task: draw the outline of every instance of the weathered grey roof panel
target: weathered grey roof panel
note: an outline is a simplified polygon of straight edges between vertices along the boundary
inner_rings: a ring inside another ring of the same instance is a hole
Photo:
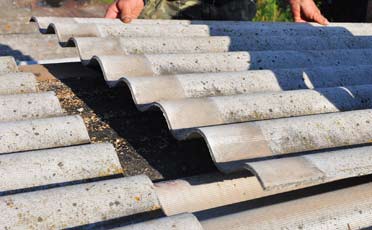
[[[162,110],[170,129],[176,131],[180,129],[184,129],[203,126],[217,125],[249,121],[274,119],[277,118],[292,117],[316,114],[347,111],[371,108],[372,96],[372,85],[363,85],[359,86],[330,88],[323,88],[311,90],[298,90],[275,92],[266,93],[244,94],[230,96],[206,97],[192,99],[170,100],[160,101],[155,104]]]
[[[78,146],[43,150],[31,151],[19,153],[0,155],[0,159],[2,166],[0,169],[0,179],[1,181],[0,192],[15,190],[52,184],[63,183],[79,180],[101,177],[118,174],[122,172],[121,166],[114,148],[111,144],[92,144]]]
[[[270,190],[282,190],[285,188],[290,188],[294,189],[302,187],[306,187],[311,185],[329,182],[331,181],[370,174],[372,170],[372,148],[368,145],[367,147],[351,148],[343,150],[327,151],[315,154],[311,154],[300,156],[246,163],[248,167],[253,170],[265,189]]]
[[[28,18],[27,16],[20,16],[18,19],[21,21],[15,21],[14,18],[1,18],[0,21],[0,35],[20,34],[24,35],[27,34],[34,34],[38,33],[38,29],[36,25],[33,23],[28,23],[26,18]],[[20,19],[23,17],[24,21]]]
[[[146,176],[142,176],[107,180],[107,176],[119,176],[123,171],[115,150],[111,144],[90,144],[90,139],[83,120],[80,116],[65,116],[57,98],[53,92],[38,92],[36,79],[33,74],[16,72],[18,69],[13,58],[0,58],[2,64],[2,73],[7,73],[0,76],[1,89],[0,102],[0,160],[2,167],[0,167],[0,204],[2,212],[0,219],[0,226],[5,228],[18,229],[32,228],[39,229],[57,229],[78,226],[153,210],[160,208],[152,183]],[[92,179],[101,181],[87,183]]]
[[[72,145],[84,144],[90,142],[89,136],[82,119],[80,116],[65,116],[63,117],[56,117],[22,121],[0,122],[0,137],[2,141],[0,143],[0,153],[7,153],[56,147],[60,147]]]
[[[11,73],[0,75],[0,95],[9,94],[18,94],[29,93],[33,93],[37,92],[37,83],[35,77],[32,73],[28,73],[18,72],[16,73]]]
[[[64,17],[48,17],[36,16],[32,16],[31,21],[36,22],[39,28],[43,31],[47,30],[48,26],[53,23],[68,23],[75,24],[73,23],[80,24],[95,24],[122,25],[123,23],[121,20],[117,19],[98,18],[94,18]],[[132,21],[132,24],[187,24],[185,25],[190,24],[190,21],[184,20],[147,20],[137,19]]]
[[[368,143],[372,137],[370,126],[372,124],[371,119],[372,110],[357,110],[348,112],[325,114],[260,121],[198,128],[196,133],[191,133],[191,135],[201,135],[207,143],[214,161],[221,170],[227,172],[238,169],[235,163],[244,160],[270,157],[278,155],[330,148],[352,145]]]
[[[154,192],[152,182],[144,176],[131,177],[107,180],[63,187],[0,197],[0,208],[3,212],[0,216],[0,226],[16,229],[34,228],[35,229],[59,229],[78,226],[126,216],[129,215],[153,210],[158,208],[158,202]]]
[[[193,73],[209,73],[265,69],[298,68],[308,68],[332,66],[371,65],[372,50],[368,49],[341,49],[339,50],[309,51],[264,51],[242,52],[206,53],[180,54],[155,54],[120,56],[100,56],[95,58],[99,63],[106,80],[110,85],[114,85],[120,78],[126,77],[154,76]]]
[[[235,24],[231,23],[227,26],[223,23],[210,23],[196,22],[196,24],[178,23],[146,23],[122,24],[112,21],[109,23],[88,23],[84,23],[84,29],[80,23],[72,22],[58,22],[50,23],[47,30],[48,33],[56,33],[61,42],[67,42],[70,37],[103,37],[116,36],[131,37],[136,36],[140,37],[173,36],[180,36],[180,32],[184,36],[228,36],[232,37],[249,36],[296,36],[300,35],[313,36],[329,36],[333,35],[344,36],[367,36],[372,34],[372,27],[367,24],[362,26],[358,24],[337,24],[326,27],[320,27],[307,24],[303,25],[289,24],[284,24],[275,28],[270,24],[260,23],[262,24],[242,23]]]
[[[233,176],[224,175],[216,173],[216,174],[197,176],[193,177],[161,182],[155,184],[155,189],[162,209],[167,216],[188,212],[190,213],[214,208],[268,196],[278,192],[283,192],[284,189],[280,191],[264,190],[259,181],[255,176],[249,176],[245,175]]]
[[[0,35],[0,51],[1,55],[8,55],[14,57],[18,63],[34,64],[37,63],[43,64],[44,63],[77,62],[80,61],[78,53],[76,49],[70,47],[62,48],[59,43],[57,38],[53,35],[29,34],[12,34],[10,35]]]
[[[228,215],[204,220],[200,220],[204,230],[220,230],[229,229],[233,230],[254,229],[299,229],[343,229],[347,228],[352,229],[360,229],[370,227],[372,222],[371,218],[372,214],[372,198],[371,193],[372,183],[366,184],[324,193],[295,200],[251,210],[235,213]]]
[[[332,24],[328,27],[321,27],[313,24],[168,21],[135,20],[133,24],[122,24],[119,20],[85,19],[39,18],[39,27],[43,30],[48,26],[51,32],[56,32],[61,42],[67,42],[72,36],[83,63],[98,62],[108,84],[112,86],[122,80],[128,84],[138,108],[144,109],[153,104],[162,108],[171,129],[179,131],[177,138],[203,137],[218,168],[225,173],[251,170],[256,176],[239,175],[215,175],[218,179],[208,181],[202,177],[193,180],[188,178],[152,184],[148,177],[136,177],[69,186],[64,189],[53,189],[2,197],[18,201],[23,208],[17,211],[5,209],[4,223],[20,227],[32,225],[36,228],[61,228],[72,227],[149,211],[161,208],[168,215],[199,211],[219,207],[352,177],[371,174],[372,161],[369,152],[370,146],[357,148],[353,145],[368,144],[372,138],[371,127],[370,92],[371,78],[371,44],[372,26],[368,24]],[[205,229],[285,228],[303,227],[340,228],[346,223],[357,224],[360,216],[366,218],[356,228],[372,225],[363,210],[370,210],[369,196],[366,200],[366,185],[348,189],[356,193],[356,198],[340,199],[347,193],[341,190],[266,207],[206,220],[201,217],[200,222]],[[4,156],[16,156],[18,151],[57,147],[89,143],[89,136],[84,134],[83,122],[77,117],[68,117],[71,127],[54,125],[57,135],[49,135],[51,126],[64,117],[0,123],[0,127],[5,124],[27,130],[38,124],[47,127],[41,134],[53,138],[53,145],[35,137],[30,148],[22,142],[28,134],[24,134],[20,140],[15,137],[17,145],[11,149],[4,145],[4,153],[13,152]],[[187,215],[163,219],[128,227],[129,229],[177,227],[177,219],[182,216],[179,228],[189,229],[192,223],[200,223],[193,216]],[[31,213],[32,217],[22,222],[11,222],[15,215]],[[102,168],[108,169],[104,163],[90,169],[94,178]],[[68,143],[60,143],[61,139],[66,140],[70,130],[82,138],[70,138]],[[61,181],[84,180],[84,175],[64,177]],[[78,160],[74,169],[73,175],[79,175],[84,168]],[[33,210],[30,201],[37,204],[44,203],[45,210]],[[44,164],[52,173],[56,166]],[[52,202],[50,197],[62,197],[58,202]],[[41,185],[55,182],[39,180]],[[302,35],[301,41],[291,40]],[[332,210],[323,209],[323,203]],[[123,169],[114,166],[118,173]],[[289,210],[294,216],[282,211]],[[9,128],[0,133],[9,133]],[[60,212],[55,212],[56,207],[60,207]],[[344,150],[333,150],[341,146]],[[79,120],[75,126],[72,120]],[[92,185],[94,192],[87,188]],[[10,142],[15,140],[5,136]],[[355,212],[356,208],[364,213]]]
[[[19,71],[15,61],[13,57],[0,57],[0,74],[5,74],[15,72]]]
[[[180,38],[168,37],[157,37],[147,38],[142,37],[132,38],[103,38],[81,37],[74,38],[72,41],[79,51],[80,57],[84,62],[88,62],[93,56],[100,55],[117,55],[140,54],[146,53],[147,54],[170,53],[192,53],[215,52],[224,52],[229,51],[231,42],[229,38],[220,36],[221,37],[196,37],[180,42]]]
[[[191,98],[199,98],[211,96],[224,96],[262,92],[278,92],[286,90],[307,89],[324,88],[328,87],[362,85],[372,83],[372,77],[370,73],[372,70],[372,66],[358,66],[341,66],[321,67],[301,69],[296,68],[292,69],[262,70],[254,70],[238,72],[205,73],[183,74],[170,75],[155,77],[126,77],[122,79],[128,86],[131,92],[134,102],[138,105],[147,104],[162,100],[171,100]]]
[[[0,122],[8,121],[25,120],[41,118],[63,115],[63,111],[59,103],[58,99],[53,92],[46,92],[44,93],[25,94],[9,95],[0,95]]]
[[[134,25],[136,24],[119,25],[114,24],[110,25],[104,24],[94,24],[86,23],[82,28],[79,24],[73,23],[74,24],[62,23],[53,23],[47,28],[48,33],[56,33],[57,36],[60,42],[65,43],[72,37],[113,37],[117,36],[126,37],[162,37],[166,36],[175,37],[182,37],[186,36],[193,37],[201,37],[210,36],[208,26],[202,25],[168,25],[165,27],[162,25],[149,25],[145,24],[140,26]]]
[[[73,43],[79,51],[80,57],[82,61],[87,62],[95,55],[99,56],[116,55],[139,54],[182,53],[224,52],[233,51],[251,51],[274,50],[314,50],[337,49],[353,49],[372,48],[372,38],[368,36],[364,37],[332,36],[325,37],[313,36],[266,36],[246,37],[242,36],[237,38],[231,38],[227,36],[195,37],[184,40],[180,43],[178,38],[163,36],[165,37],[142,37],[132,38],[114,37],[110,38],[92,37],[75,37],[68,43]]]

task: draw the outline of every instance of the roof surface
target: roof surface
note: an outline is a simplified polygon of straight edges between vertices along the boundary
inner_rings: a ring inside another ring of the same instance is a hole
[[[4,217],[0,217],[0,224],[11,227],[58,228],[75,227],[125,217],[161,209],[168,217],[121,228],[122,229],[290,229],[294,228],[311,229],[358,229],[372,226],[370,183],[361,183],[357,177],[371,174],[372,164],[371,138],[371,71],[372,24],[332,24],[328,27],[320,27],[312,24],[166,21],[137,21],[129,25],[114,20],[92,19],[67,19],[72,22],[61,23],[61,18],[34,18],[42,32],[55,33],[61,45],[76,46],[82,63],[101,69],[106,82],[111,87],[126,84],[138,109],[158,108],[162,111],[171,133],[179,140],[203,139],[209,150],[211,158],[221,173],[153,183],[147,176],[127,177],[4,196]],[[0,144],[0,152],[5,153],[50,148],[89,143],[89,139],[80,118],[75,116],[59,117],[45,115],[44,119],[0,122],[0,128],[4,145]],[[79,170],[84,165],[92,165],[92,171],[99,169],[100,173],[87,178],[102,176],[108,169],[109,175],[120,173],[121,165],[109,166],[106,170],[100,171],[106,164],[75,160],[67,165]],[[310,191],[310,196],[296,199],[290,197],[282,202],[277,202],[277,196],[290,191]],[[2,59],[3,73],[16,71],[15,61]],[[335,181],[351,178],[351,186],[337,186]],[[259,205],[259,197],[271,199],[271,205]],[[97,145],[88,154],[102,153]],[[50,180],[34,186],[64,182]],[[257,205],[245,206],[246,201],[257,201]],[[14,174],[7,170],[3,173],[11,179]],[[50,35],[36,35],[42,37],[53,39]],[[17,98],[13,102],[19,104],[23,99]],[[323,183],[329,190],[319,189]],[[37,129],[38,135],[27,130]],[[44,204],[35,210],[35,204]],[[21,222],[16,216],[25,216]],[[45,168],[44,173],[54,172]],[[55,196],[62,197],[55,203]],[[19,153],[3,156],[15,156]]]

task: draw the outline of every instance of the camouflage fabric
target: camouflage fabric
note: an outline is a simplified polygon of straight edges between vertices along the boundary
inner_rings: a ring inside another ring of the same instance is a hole
[[[255,16],[256,10],[256,5],[254,0],[147,0],[145,7],[140,16],[140,18],[149,19],[179,19],[202,20],[251,20]]]

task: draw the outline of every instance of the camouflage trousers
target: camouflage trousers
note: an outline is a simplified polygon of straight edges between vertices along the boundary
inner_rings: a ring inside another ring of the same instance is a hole
[[[140,18],[149,19],[178,19],[201,20],[251,20],[255,16],[256,8],[255,0],[147,0],[145,7],[140,16]]]

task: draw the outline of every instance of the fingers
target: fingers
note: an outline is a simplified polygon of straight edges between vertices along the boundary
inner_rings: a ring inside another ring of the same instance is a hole
[[[306,22],[313,21],[320,24],[324,25],[328,25],[329,23],[327,19],[323,16],[313,0],[289,0],[293,16],[294,21],[297,22]]]
[[[133,18],[132,11],[131,7],[130,2],[126,1],[122,1],[118,3],[118,7],[120,10],[120,19],[125,23],[129,23],[131,22]]]
[[[304,21],[301,17],[301,8],[300,4],[296,1],[290,1],[290,4],[293,17],[294,22],[304,22]]]
[[[318,13],[315,13],[313,17],[313,21],[318,23],[322,25],[328,25],[329,23],[329,22],[320,12],[316,12]]]
[[[301,18],[294,18],[294,22],[299,23],[304,23],[309,22]]]
[[[104,17],[107,18],[113,18],[113,19],[117,18],[119,13],[119,8],[118,10],[117,5],[118,4],[114,3],[112,4],[108,7],[108,8]]]
[[[128,23],[139,16],[144,7],[144,3],[143,0],[117,0],[117,1],[109,6],[106,12],[105,17],[106,18],[120,18],[124,23]]]
[[[133,18],[138,18],[144,8],[144,3],[143,1],[139,1],[135,8],[134,8],[132,12]]]

